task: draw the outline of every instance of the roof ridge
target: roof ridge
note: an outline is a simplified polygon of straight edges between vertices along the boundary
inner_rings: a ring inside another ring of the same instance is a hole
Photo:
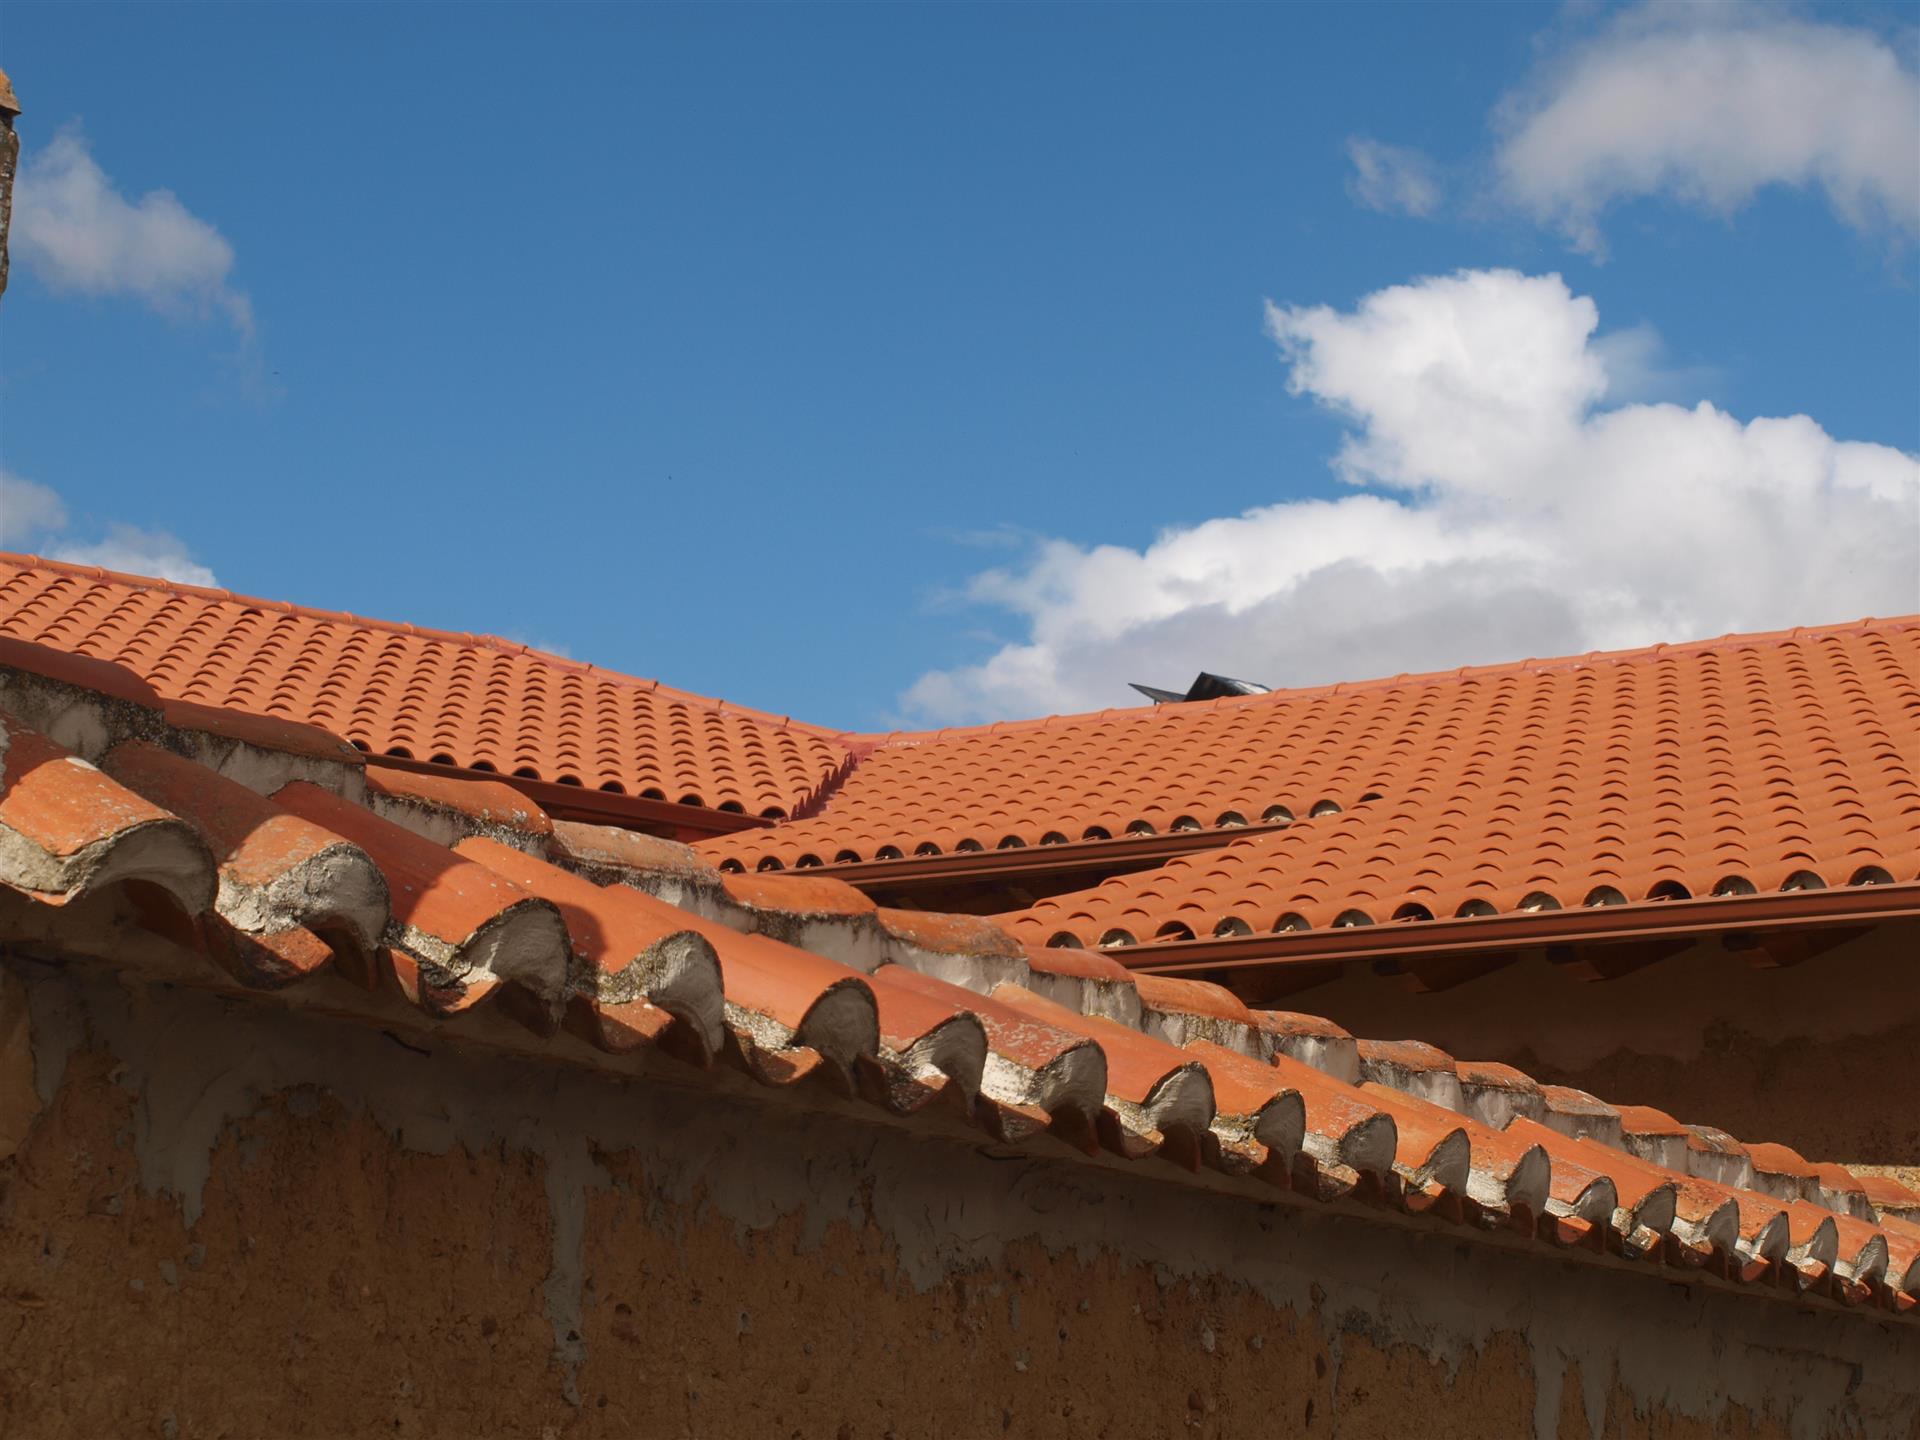
[[[1162,710],[1171,723],[1209,713],[1217,709],[1250,707],[1328,695],[1363,693],[1389,688],[1540,673],[1584,665],[1616,665],[1758,645],[1777,646],[1793,641],[1856,634],[1875,629],[1920,629],[1920,612],[1768,631],[1736,632],[1704,639],[1495,663],[1283,689],[1162,706],[1134,705],[915,731],[868,732],[838,731],[832,737],[844,744],[862,743],[878,748],[922,744],[969,736],[1040,729]]]
[[[548,652],[537,647],[490,634],[451,631],[256,596],[159,577],[141,575],[20,552],[0,551],[0,563],[60,572],[104,582],[165,591],[329,622],[417,637],[474,648],[527,655],[563,669],[587,673],[669,699],[837,741],[847,732],[671,686],[652,678],[638,676]]]

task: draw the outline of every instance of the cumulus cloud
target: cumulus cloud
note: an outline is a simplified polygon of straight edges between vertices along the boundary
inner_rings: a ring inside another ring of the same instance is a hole
[[[1441,188],[1434,165],[1422,151],[1356,136],[1349,139],[1346,146],[1353,170],[1347,185],[1350,196],[1365,207],[1386,213],[1401,213],[1417,217],[1430,215],[1440,203]]]
[[[18,549],[29,543],[32,537],[61,530],[67,523],[66,510],[59,496],[49,488],[0,469],[0,549]]]
[[[94,565],[123,572],[209,586],[217,584],[213,571],[194,559],[185,543],[171,533],[110,521],[95,539],[72,532],[67,507],[54,490],[0,468],[0,550],[32,550],[49,558]]]
[[[942,724],[1121,704],[1130,680],[1182,687],[1202,668],[1286,687],[1906,611],[1920,601],[1920,461],[1892,447],[1836,440],[1807,416],[1740,420],[1708,404],[1608,403],[1612,384],[1596,306],[1557,277],[1479,270],[1417,281],[1368,295],[1353,311],[1268,306],[1268,329],[1288,366],[1290,388],[1344,418],[1350,428],[1333,466],[1358,494],[1276,504],[1162,534],[1143,550],[1046,540],[1020,565],[991,570],[972,581],[970,598],[1010,613],[1025,632],[978,665],[925,674],[902,698],[916,720]]]
[[[1920,234],[1920,77],[1881,37],[1868,30],[1807,20],[1771,8],[1688,5],[1641,7],[1553,58],[1501,109],[1496,164],[1503,192],[1542,222],[1560,227],[1579,248],[1598,255],[1604,250],[1597,219],[1616,200],[1661,193],[1729,214],[1768,185],[1818,186],[1849,225]]]
[[[23,162],[16,181],[13,234],[16,257],[53,290],[96,296],[131,296],[165,315],[221,313],[245,341],[254,334],[250,299],[231,284],[234,248],[214,226],[189,212],[172,192],[159,188],[130,201],[95,162],[81,133],[69,128]]]

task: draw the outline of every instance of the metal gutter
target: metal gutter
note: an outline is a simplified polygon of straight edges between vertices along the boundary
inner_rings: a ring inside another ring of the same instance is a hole
[[[1363,961],[1455,955],[1548,945],[1588,945],[1660,938],[1686,938],[1754,928],[1818,928],[1882,923],[1890,920],[1920,918],[1920,883],[1899,883],[1558,910],[1188,940],[1173,940],[1101,951],[1129,968],[1153,974],[1198,976],[1291,962]]]

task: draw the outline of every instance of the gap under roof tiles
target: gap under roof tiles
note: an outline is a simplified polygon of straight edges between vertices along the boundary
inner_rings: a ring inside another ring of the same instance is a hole
[[[32,557],[0,554],[0,634],[126,665],[166,697],[276,716],[320,726],[371,753],[760,816],[791,815],[845,764],[847,754],[828,732],[575,662],[496,638],[426,630]]]
[[[868,753],[816,817],[703,842],[702,853],[732,867],[777,868],[1267,822],[1268,828],[1080,892],[1043,901],[1009,921],[1025,941],[1091,945],[1684,898],[1915,880],[1920,874],[1920,616],[1673,646],[895,739]]]
[[[873,1121],[1028,1147],[1041,1156],[1106,1155],[1172,1182],[1234,1188],[1260,1204],[1318,1204],[1533,1245],[1542,1257],[1608,1257],[1751,1290],[1920,1318],[1920,1194],[1655,1112],[1536,1082],[1510,1066],[1461,1062],[1427,1044],[1360,1040],[1319,1017],[1250,1010],[1217,985],[1130,973],[1098,953],[1023,948],[986,919],[891,912],[828,876],[723,875],[683,845],[551,818],[497,782],[369,773],[362,755],[303,725],[169,704],[126,669],[14,641],[0,657],[0,938],[14,962],[107,966],[158,981],[307,1005],[326,1015],[634,1076],[730,1070],[790,1094],[856,1102]]]

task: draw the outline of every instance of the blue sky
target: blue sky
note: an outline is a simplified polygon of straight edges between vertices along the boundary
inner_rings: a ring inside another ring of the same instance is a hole
[[[1296,683],[1920,607],[1920,300],[1905,146],[1920,156],[1911,9],[1857,6],[1734,13],[1483,7],[707,7],[46,6],[12,3],[0,28],[0,58],[24,103],[22,208],[48,216],[60,177],[67,224],[16,218],[14,281],[0,310],[0,463],[17,484],[0,526],[12,546],[203,567],[229,589],[448,629],[494,632],[751,705],[862,729],[1127,702],[1126,678],[1181,685],[1201,666]],[[1808,133],[1736,123],[1756,87]],[[96,253],[82,229],[97,222],[154,239]],[[1527,404],[1527,445],[1501,451],[1508,395]],[[1647,118],[1699,90],[1698,115]],[[1682,84],[1630,89],[1670,61]]]

